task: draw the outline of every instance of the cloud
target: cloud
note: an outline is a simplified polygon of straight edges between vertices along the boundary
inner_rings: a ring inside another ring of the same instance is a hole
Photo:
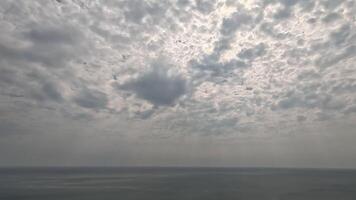
[[[108,99],[105,93],[102,92],[94,89],[89,89],[85,88],[78,92],[78,93],[74,98],[74,102],[78,105],[85,108],[94,109],[102,109],[106,108],[108,101]]]
[[[330,23],[335,21],[341,18],[341,16],[337,13],[331,13],[327,15],[323,18],[322,19],[323,22],[326,23]]]
[[[225,36],[229,36],[235,33],[241,26],[250,24],[253,22],[253,18],[249,14],[245,13],[242,11],[235,11],[229,18],[225,18],[222,23],[220,33]]]
[[[30,96],[40,101],[44,101],[49,100],[57,102],[61,102],[63,101],[63,97],[59,90],[58,86],[55,83],[51,82],[43,82],[41,87],[39,88],[33,88],[29,90],[30,92]]]
[[[0,137],[7,136],[14,136],[19,135],[26,134],[26,131],[21,128],[20,129],[20,125],[10,121],[3,121],[3,119],[0,123]]]
[[[167,66],[162,66],[165,64],[159,63],[153,63],[151,67],[150,71],[144,73],[133,79],[126,82],[118,87],[120,89],[131,91],[135,93],[137,97],[148,101],[156,106],[170,106],[174,105],[179,98],[187,92],[187,83],[185,79],[178,75],[172,73],[168,71]]]
[[[222,61],[221,58],[224,52],[231,49],[231,43],[235,40],[236,32],[243,28],[251,28],[255,25],[253,21],[256,21],[255,17],[246,11],[241,9],[234,12],[228,17],[223,19],[221,25],[219,29],[220,36],[218,40],[214,42],[214,47],[213,51],[209,54],[204,55],[200,58],[190,60],[190,65],[193,69],[197,69],[197,77],[205,76],[205,78],[213,76],[213,77],[224,76],[230,73],[235,69],[246,67],[247,65],[244,61],[237,58],[233,58],[229,60]],[[247,55],[242,55],[237,57],[243,58],[249,54],[262,54],[262,48],[256,52],[248,52],[252,50],[250,50],[245,53]],[[253,56],[260,56],[258,55],[250,55]]]
[[[11,44],[5,39],[0,41],[0,55],[3,59],[2,62],[13,64],[19,63],[19,61],[25,62],[28,64],[40,64],[45,67],[60,68],[65,67],[68,61],[74,59],[78,56],[87,51],[82,45],[81,42],[84,36],[78,30],[73,27],[59,24],[55,26],[43,24],[38,24],[30,26],[28,31],[25,30],[21,33],[15,33],[17,36],[17,45]]]
[[[218,152],[215,148],[219,142],[246,143],[246,149],[255,146],[251,141],[267,144],[262,138],[268,138],[272,149],[276,148],[282,152],[287,148],[272,143],[281,138],[292,141],[297,137],[302,141],[311,141],[311,136],[327,140],[320,131],[326,125],[338,122],[352,125],[355,120],[356,85],[355,76],[355,28],[354,21],[355,5],[353,1],[316,0],[269,0],[228,1],[188,0],[166,1],[147,0],[97,1],[47,1],[33,0],[29,1],[0,1],[0,48],[0,134],[10,133],[20,140],[7,137],[5,142],[0,141],[1,152],[39,148],[38,153],[53,149],[42,144],[55,140],[64,157],[68,157],[67,143],[75,137],[80,141],[72,146],[79,156],[90,147],[92,153],[116,159],[118,145],[124,158],[122,162],[127,164],[129,159],[140,160],[130,156],[142,151],[149,137],[154,142],[158,152],[164,152],[159,146],[171,140],[168,146],[173,149],[189,147],[185,141],[195,144],[206,140],[211,152]],[[252,156],[239,145],[232,145],[230,152],[244,152],[246,157]],[[349,130],[340,126],[335,132]],[[83,147],[82,139],[91,145]],[[311,134],[303,129],[316,130]],[[198,157],[204,154],[192,153]],[[57,141],[57,137],[64,139]]]
[[[166,11],[167,11],[165,8],[164,3],[156,2],[152,2],[133,0],[131,1],[127,1],[123,2],[124,13],[125,19],[127,22],[131,22],[139,24],[143,23],[143,20],[147,20],[145,22],[153,20],[151,21],[153,22],[159,20],[160,18],[164,16]],[[147,16],[150,19],[146,19]]]
[[[349,46],[341,52],[336,54],[332,53],[329,54],[320,58],[316,61],[316,64],[322,69],[332,66],[344,60],[354,57],[356,54],[356,46]]]
[[[297,116],[297,121],[299,122],[303,122],[307,120],[307,117],[300,115]]]
[[[190,63],[192,67],[193,68],[199,70],[197,74],[199,75],[197,76],[206,75],[217,77],[221,76],[224,77],[227,73],[231,73],[234,69],[246,67],[247,65],[246,63],[240,60],[235,59],[225,62],[221,62],[217,61],[218,59],[213,55],[209,55],[205,57],[204,57],[200,60],[194,60]]]
[[[246,49],[242,49],[238,54],[237,56],[242,59],[253,60],[258,57],[263,56],[266,52],[266,45],[263,43],[261,43],[251,48]]]
[[[47,45],[51,44],[64,45],[73,45],[77,43],[81,42],[81,37],[83,37],[82,33],[78,30],[73,27],[66,25],[62,26],[54,25],[39,25],[39,24],[32,27],[31,28],[28,32],[23,33],[24,36],[34,43],[42,43]]]
[[[215,8],[215,0],[196,0],[196,9],[200,12],[204,14],[208,14],[214,10]]]

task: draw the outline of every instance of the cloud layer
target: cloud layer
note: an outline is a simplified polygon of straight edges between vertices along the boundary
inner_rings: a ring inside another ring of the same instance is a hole
[[[120,158],[134,164],[130,157],[151,157],[159,163],[163,162],[161,151],[167,151],[186,165],[193,161],[182,159],[187,152],[181,149],[182,155],[175,154],[171,147],[181,147],[197,146],[191,149],[194,155],[208,163],[210,153],[216,155],[201,145],[210,140],[212,149],[223,152],[224,163],[236,163],[229,151],[238,151],[240,147],[222,147],[221,141],[235,141],[243,147],[266,140],[273,142],[261,144],[265,149],[254,148],[241,159],[269,150],[271,154],[285,150],[285,144],[295,145],[295,152],[290,152],[275,161],[282,163],[295,153],[297,165],[307,165],[308,152],[304,152],[297,144],[314,145],[307,140],[313,137],[303,132],[317,133],[321,140],[328,140],[340,132],[340,139],[332,142],[333,150],[329,155],[336,158],[342,152],[349,156],[355,148],[345,145],[343,150],[336,150],[342,142],[356,139],[351,133],[356,116],[356,37],[355,24],[356,2],[352,0],[294,0],[246,0],[236,1],[213,0],[141,1],[133,0],[96,2],[83,0],[39,1],[16,1],[4,0],[0,4],[0,140],[6,141],[0,152],[6,152],[9,164],[30,162],[14,151],[18,148],[37,154],[42,150],[32,147],[29,137],[38,138],[38,145],[57,139],[61,142],[53,149],[46,145],[42,147],[50,152],[61,152],[66,155],[70,148],[80,155],[90,150],[74,142],[91,134],[95,139],[83,142],[95,149],[87,159],[81,162],[96,163],[104,154],[114,160],[117,151],[124,152]],[[162,149],[152,148],[156,143],[168,145]],[[332,131],[323,129],[332,125],[339,128]],[[63,160],[70,163],[74,159],[63,156]],[[250,160],[245,163],[263,163],[258,160]],[[138,143],[137,151],[129,145]],[[81,129],[86,124],[90,124],[87,128]],[[148,159],[140,164],[148,164]],[[46,155],[40,163],[50,156]]]

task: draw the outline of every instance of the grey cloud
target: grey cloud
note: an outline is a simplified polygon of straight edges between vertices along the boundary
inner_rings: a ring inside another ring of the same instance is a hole
[[[297,90],[294,90],[286,93],[282,99],[278,102],[278,106],[283,109],[287,109],[299,107],[300,108],[317,108],[325,110],[328,109],[334,110],[338,110],[344,107],[345,106],[343,102],[338,101],[333,97],[329,94],[320,91],[320,85],[306,85],[301,87]]]
[[[177,7],[185,7],[189,5],[190,4],[190,0],[179,0],[175,3],[179,6]]]
[[[0,68],[0,85],[1,83],[6,84],[10,84],[12,85],[16,83],[17,82],[16,78],[17,76],[17,72],[15,70],[8,68]]]
[[[38,101],[38,102],[49,101],[61,102],[63,101],[63,97],[59,90],[58,86],[56,85],[52,82],[39,82],[36,84],[31,85],[33,86],[24,87],[25,91],[25,94],[29,97]]]
[[[354,33],[354,26],[349,23],[345,23],[329,33],[327,42],[312,44],[310,49],[316,52],[319,52],[319,57],[315,60],[315,64],[322,70],[338,64],[351,58],[355,56],[356,51],[355,42],[356,35]]]
[[[241,26],[245,25],[250,24],[253,22],[253,18],[248,14],[243,12],[244,11],[236,11],[236,12],[232,14],[229,18],[225,18],[222,23],[221,31],[220,31],[222,35],[227,36],[229,36],[235,33]]]
[[[230,72],[234,69],[244,67],[246,67],[246,63],[243,63],[245,62],[238,60],[234,60],[236,59],[223,63],[218,61],[218,59],[216,55],[208,55],[199,60],[192,60],[191,65],[194,69],[198,69],[198,74],[201,73],[205,73],[209,74],[213,76],[221,76],[225,75]]]
[[[311,80],[317,80],[321,78],[321,75],[315,71],[313,70],[306,70],[302,72],[298,75],[298,80],[302,81]]]
[[[253,60],[258,57],[263,56],[266,52],[266,45],[263,43],[261,43],[251,48],[241,50],[238,54],[237,56],[242,59]]]
[[[150,2],[137,0],[133,0],[131,1],[126,1],[122,2],[123,6],[124,10],[125,8],[124,14],[126,21],[135,23],[140,24],[141,24],[146,17],[150,17],[151,22],[156,22],[162,18],[165,14],[167,10],[166,7],[166,3],[162,2]]]
[[[215,8],[215,0],[196,0],[196,9],[200,12],[204,14],[208,14],[214,10]]]
[[[63,99],[62,95],[59,90],[57,86],[54,83],[50,82],[46,82],[48,83],[44,83],[44,86],[43,84],[42,89],[45,95],[50,99],[56,101],[62,101]]]
[[[291,33],[286,33],[278,32],[275,28],[275,26],[276,24],[269,22],[266,22],[262,23],[259,27],[260,30],[267,35],[273,38],[280,39],[286,39],[290,34]]]
[[[349,114],[356,113],[356,105],[353,105],[349,107],[344,111],[345,114]]]
[[[283,5],[285,9],[292,9],[294,6],[299,5],[303,10],[304,11],[309,11],[313,9],[315,5],[316,1],[314,0],[280,0],[279,2]]]
[[[300,0],[280,0],[280,4],[281,2],[284,6],[288,7],[296,5],[299,1]]]
[[[192,66],[192,68],[197,70],[197,77],[206,76],[204,77],[214,76],[212,77],[220,76],[224,76],[228,73],[231,73],[232,70],[238,68],[245,67],[248,65],[242,60],[237,59],[233,59],[224,62],[220,62],[220,57],[223,52],[224,51],[230,48],[230,43],[234,40],[236,32],[242,27],[246,25],[254,26],[254,17],[245,11],[239,10],[232,14],[227,18],[223,19],[220,29],[220,36],[219,40],[215,42],[214,51],[210,54],[202,56],[203,57],[199,59],[195,59],[190,62],[190,66]],[[262,49],[259,50],[249,53],[256,54],[262,54]],[[248,56],[249,52],[246,52],[246,56]]]
[[[138,118],[143,119],[147,119],[151,117],[155,112],[155,110],[153,109],[149,109],[144,111],[138,112],[135,113]]]
[[[322,103],[322,108],[326,110],[326,109],[333,110],[342,110],[346,105],[346,103],[345,102],[334,97],[335,98],[333,98],[329,96],[327,99],[326,97]]]
[[[341,18],[341,16],[337,13],[330,13],[323,18],[322,19],[323,22],[326,23],[330,23],[335,21]]]
[[[311,45],[311,49],[315,51],[321,52],[321,53],[328,50],[335,51],[334,47],[335,48],[344,48],[354,44],[355,42],[356,35],[354,33],[353,26],[349,23],[345,23],[332,31],[328,33],[328,39],[326,42],[320,43],[312,43]]]
[[[69,26],[54,26],[50,25],[46,26],[42,25],[35,25],[35,26],[30,28],[32,29],[24,33],[24,37],[35,43],[42,43],[47,45],[52,44],[62,45],[64,44],[69,45],[73,45],[79,42],[81,42],[82,33],[73,27]]]
[[[354,79],[346,79],[341,82],[333,83],[331,85],[331,92],[335,93],[333,94],[351,93],[356,93],[356,80]]]
[[[6,95],[16,97],[23,97],[33,99],[41,102],[45,101],[50,102],[50,101],[61,102],[63,101],[63,97],[60,91],[60,88],[57,82],[53,80],[53,76],[47,73],[43,74],[43,73],[39,71],[33,70],[29,72],[20,68],[10,69],[5,67],[0,70],[1,73],[0,78],[0,85],[4,84],[3,90],[3,94]]]
[[[333,53],[329,53],[329,54],[325,56],[325,55],[320,58],[317,60],[316,61],[316,65],[320,67],[322,69],[332,66],[342,61],[343,60],[354,57],[356,53],[356,46],[349,46],[340,53],[337,54]]]
[[[235,128],[235,126],[237,130],[238,123],[238,119],[236,118],[226,118],[222,119],[211,119],[206,121],[204,125],[199,127],[199,124],[198,127],[198,131],[205,135],[216,135],[227,134]]]
[[[307,118],[304,116],[300,115],[298,116],[297,117],[297,121],[300,122],[306,121]]]
[[[280,107],[283,109],[288,109],[298,107],[310,108],[314,108],[320,105],[323,97],[319,97],[318,95],[314,94],[309,94],[305,96],[302,95],[298,96],[296,95],[285,98],[278,102],[279,107]]]
[[[14,122],[2,120],[0,120],[0,137],[7,136],[12,136],[21,135],[25,133],[26,131],[20,128],[19,124],[14,123]]]
[[[82,90],[78,92],[78,93],[74,98],[74,102],[78,105],[85,108],[96,109],[102,109],[106,108],[107,102],[108,104],[108,99],[105,93],[102,92],[94,89],[82,89]]]
[[[278,22],[278,20],[284,20],[292,16],[292,15],[294,11],[294,7],[298,5],[302,8],[302,11],[311,11],[315,5],[315,1],[311,0],[280,0],[276,1],[266,1],[264,2],[266,5],[279,3],[281,6],[281,8],[276,11],[278,12],[274,13],[273,18],[276,21],[274,22]]]
[[[275,13],[273,17],[278,20],[285,19],[291,16],[292,12],[291,10],[287,8],[284,8],[279,10],[278,9],[277,13]]]
[[[156,106],[168,106],[173,105],[176,101],[178,99],[187,92],[186,80],[179,75],[169,74],[169,73],[165,66],[153,64],[151,71],[145,73],[134,79],[129,81],[118,87],[120,89],[131,91],[135,93],[137,97],[148,101]]]
[[[23,61],[27,64],[32,63],[41,64],[46,67],[52,67],[59,68],[64,67],[69,60],[74,59],[76,55],[79,55],[87,50],[80,45],[79,45],[83,37],[80,33],[73,28],[68,28],[66,25],[60,28],[43,25],[36,25],[28,32],[24,32],[22,37],[18,36],[16,39],[20,42],[29,42],[32,44],[25,47],[19,46],[11,46],[4,41],[0,41],[0,55],[3,59],[3,62],[13,63],[18,63],[19,61]]]
[[[0,135],[15,135],[0,141],[2,164],[56,164],[71,163],[101,165],[103,161],[118,164],[191,164],[185,155],[189,150],[196,163],[202,163],[200,157],[213,157],[212,153],[229,164],[246,165],[245,158],[265,164],[250,152],[263,153],[269,149],[271,157],[265,156],[264,160],[273,160],[275,166],[284,165],[283,159],[289,159],[301,166],[307,163],[305,158],[283,153],[293,144],[298,147],[306,147],[304,141],[310,142],[310,149],[302,152],[313,152],[312,136],[328,145],[320,146],[335,156],[329,146],[343,145],[338,151],[351,157],[354,153],[354,131],[356,83],[354,73],[355,47],[354,2],[333,0],[272,0],[242,1],[177,0],[169,1],[149,0],[91,1],[71,0],[49,1],[34,0],[30,1],[0,1],[0,70]],[[159,56],[169,57],[178,66],[172,66],[159,61],[145,68],[145,64]],[[323,131],[324,125],[336,121],[350,125],[331,130]],[[24,151],[43,156],[35,161],[22,155]],[[282,152],[286,157],[274,156],[276,152]],[[314,152],[317,160],[324,155]],[[256,147],[253,151],[240,151],[252,147]],[[162,145],[175,153],[167,153]],[[145,153],[154,147],[155,153]],[[94,161],[86,160],[83,156],[87,155]],[[240,157],[236,157],[235,152],[242,152]],[[167,156],[171,157],[172,163],[166,161]],[[262,138],[270,138],[267,143]],[[287,137],[283,141],[278,138]]]
[[[319,112],[316,114],[318,122],[319,121],[324,121],[332,119],[332,116],[326,113],[321,111],[322,112]]]
[[[239,124],[239,119],[235,117],[230,117],[222,118],[218,116],[211,116],[209,117],[203,114],[204,113],[193,113],[194,117],[188,116],[180,116],[177,118],[170,119],[174,122],[171,128],[175,128],[179,129],[181,134],[192,134],[190,133],[198,134],[202,136],[215,136],[233,134],[242,131],[244,125]]]
[[[331,32],[329,37],[330,43],[336,46],[341,46],[339,45],[345,44],[347,45],[351,36],[352,36],[353,31],[350,25],[351,24],[345,24],[335,31]]]
[[[297,97],[292,96],[294,97],[289,97],[281,100],[278,102],[278,106],[281,108],[286,109],[292,108],[298,105],[299,105],[301,100]]]
[[[347,109],[349,104],[347,100],[342,97],[341,89],[332,90],[334,84],[336,84],[331,82],[329,87],[322,86],[321,84],[317,84],[310,82],[308,84],[297,86],[297,89],[292,91],[287,92],[278,103],[277,106],[283,110],[294,109],[294,108],[301,109],[317,110],[321,112],[316,113],[316,119],[321,121],[330,119],[335,118],[340,111]],[[343,112],[346,114],[350,114],[350,112]],[[318,83],[318,78],[317,80],[313,80]]]
[[[323,5],[326,9],[333,10],[340,6],[341,5],[346,1],[344,0],[323,0],[322,2],[321,0],[321,5]]]

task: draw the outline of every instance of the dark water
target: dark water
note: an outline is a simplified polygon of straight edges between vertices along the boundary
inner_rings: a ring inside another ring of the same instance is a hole
[[[356,200],[356,171],[346,170],[309,170],[265,169],[189,168],[30,168],[6,169],[2,168],[0,172],[0,200],[114,200],[214,200],[342,200]]]

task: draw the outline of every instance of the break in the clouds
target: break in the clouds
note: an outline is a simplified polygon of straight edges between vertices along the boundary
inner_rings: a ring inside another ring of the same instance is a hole
[[[239,0],[176,0],[169,1],[149,0],[128,0],[99,2],[82,0],[20,1],[3,0],[0,4],[0,155],[0,165],[158,165],[299,166],[356,167],[352,158],[356,137],[354,133],[356,116],[356,37],[355,24],[356,2],[352,0]]]

